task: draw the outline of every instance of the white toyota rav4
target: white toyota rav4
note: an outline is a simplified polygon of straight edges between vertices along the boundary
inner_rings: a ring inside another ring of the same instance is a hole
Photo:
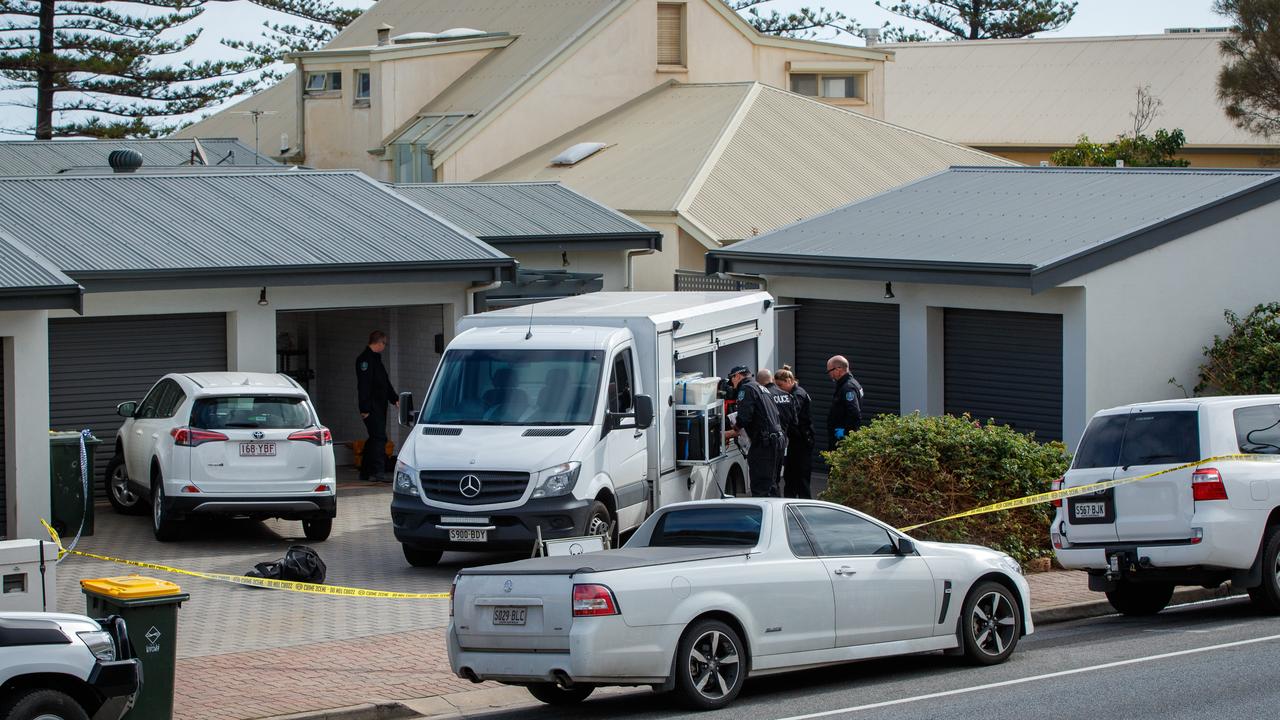
[[[1069,488],[1115,479],[1140,476],[1189,465],[1182,469],[1059,502],[1050,532],[1057,559],[1065,568],[1088,570],[1090,590],[1103,591],[1117,611],[1133,615],[1156,614],[1169,602],[1175,585],[1217,586],[1229,579],[1235,587],[1247,588],[1254,603],[1269,612],[1280,614],[1280,395],[1200,398],[1137,404],[1100,411],[1089,422],[1071,466],[1059,485]]]
[[[322,426],[306,392],[291,378],[279,374],[226,372],[214,373],[168,374],[155,384],[141,402],[121,402],[116,411],[126,419],[117,433],[114,456],[105,470],[109,500],[120,513],[141,513],[150,508],[157,540],[176,540],[180,522],[188,515],[214,515],[301,520],[307,540],[322,541],[329,536],[336,511],[335,463],[330,430]]]

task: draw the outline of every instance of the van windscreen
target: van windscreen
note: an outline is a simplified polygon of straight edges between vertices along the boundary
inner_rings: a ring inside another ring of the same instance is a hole
[[[446,353],[419,422],[430,424],[466,425],[590,425],[593,421],[603,364],[603,352],[586,350],[462,349]]]

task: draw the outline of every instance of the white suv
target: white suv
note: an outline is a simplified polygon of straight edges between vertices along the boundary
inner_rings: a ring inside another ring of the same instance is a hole
[[[177,538],[179,522],[186,516],[202,514],[301,520],[307,540],[322,541],[329,536],[336,511],[336,474],[331,432],[321,425],[306,392],[291,378],[278,374],[227,372],[165,375],[140,402],[121,402],[116,412],[127,419],[116,434],[115,453],[106,470],[109,501],[119,512],[140,514],[150,507],[156,539],[165,541]]]
[[[1068,473],[1057,485],[1068,488],[1109,480],[1143,475],[1218,456],[1247,454],[1248,458],[1216,460],[1091,494],[1060,501],[1049,533],[1059,561],[1065,568],[1088,570],[1090,590],[1103,591],[1117,611],[1132,615],[1156,614],[1168,604],[1175,584],[1215,587],[1225,581],[1247,589],[1254,603],[1270,613],[1280,613],[1280,395],[1202,398],[1137,404],[1101,411],[1090,420]]]

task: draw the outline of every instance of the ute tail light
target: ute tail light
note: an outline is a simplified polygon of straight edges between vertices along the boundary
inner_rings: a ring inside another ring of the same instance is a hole
[[[457,577],[456,575],[450,588],[449,601],[449,616],[453,617],[455,613],[454,605],[456,594]]]
[[[320,446],[328,445],[332,444],[332,435],[330,430],[326,427],[320,427],[311,429],[298,431],[289,435],[287,439],[292,440],[308,442]]]
[[[1228,496],[1219,471],[1213,468],[1200,468],[1193,471],[1192,482],[1193,500],[1200,501],[1228,500]]]
[[[587,617],[615,615],[619,614],[618,606],[611,590],[604,585],[592,584],[574,584],[573,589],[573,597],[572,608],[574,617]]]
[[[1053,491],[1057,491],[1063,488],[1065,481],[1065,476],[1053,481],[1051,488]],[[1052,501],[1053,508],[1061,508],[1063,505],[1063,500],[1059,498]]]
[[[173,428],[170,433],[176,445],[188,447],[195,447],[208,442],[226,441],[230,438],[223,433],[186,427]]]

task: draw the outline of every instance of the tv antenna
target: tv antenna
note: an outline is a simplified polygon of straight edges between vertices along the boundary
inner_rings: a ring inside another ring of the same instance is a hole
[[[254,149],[255,153],[254,164],[258,166],[260,157],[259,146],[259,127],[261,117],[269,115],[275,115],[280,114],[275,111],[255,110],[247,111],[236,111],[231,114],[251,116],[254,127]]]

